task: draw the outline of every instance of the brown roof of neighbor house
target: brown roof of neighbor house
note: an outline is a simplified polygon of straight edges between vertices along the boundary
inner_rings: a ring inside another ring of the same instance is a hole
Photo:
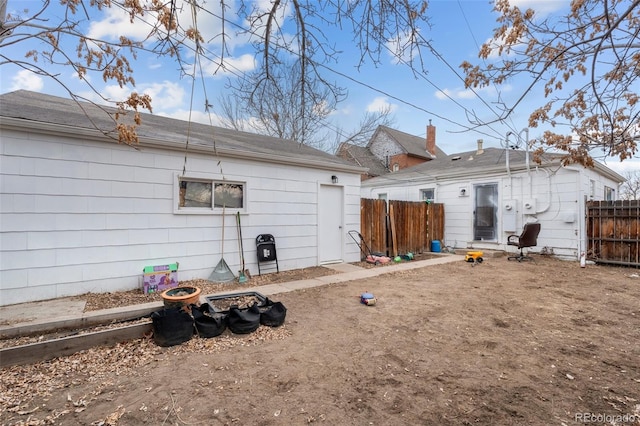
[[[379,176],[388,172],[388,171],[384,164],[376,157],[371,152],[367,147],[360,146],[347,143],[342,143],[338,149],[336,155],[362,167],[365,167],[369,169],[367,175],[372,177]]]
[[[427,150],[426,147],[426,138],[416,136],[385,126],[379,126],[376,132],[381,131],[385,132],[404,148],[408,155],[431,160],[435,158],[446,157],[447,155],[444,151],[440,149],[436,142],[436,154],[434,158]]]

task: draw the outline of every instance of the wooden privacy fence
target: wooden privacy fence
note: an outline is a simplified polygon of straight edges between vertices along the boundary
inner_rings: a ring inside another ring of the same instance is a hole
[[[361,199],[361,232],[365,244],[371,251],[384,253],[389,256],[395,256],[399,254],[414,253],[420,253],[431,251],[431,242],[435,240],[442,241],[444,237],[444,204],[392,200],[388,202],[381,199]]]
[[[640,267],[640,200],[623,200],[619,201],[590,201],[586,203],[587,249],[586,257],[597,262]]]

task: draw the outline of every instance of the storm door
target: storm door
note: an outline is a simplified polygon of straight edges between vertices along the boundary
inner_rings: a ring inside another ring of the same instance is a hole
[[[474,186],[475,193],[474,210],[474,240],[478,241],[485,240],[496,240],[497,220],[497,204],[498,199],[497,184],[483,184]]]

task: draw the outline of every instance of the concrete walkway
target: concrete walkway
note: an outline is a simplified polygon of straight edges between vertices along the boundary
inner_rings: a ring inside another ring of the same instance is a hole
[[[157,301],[139,305],[120,307],[97,311],[84,312],[85,301],[61,299],[12,305],[0,307],[0,336],[9,337],[35,333],[58,328],[66,328],[81,325],[88,325],[130,319],[138,316],[142,317],[163,307],[163,302]],[[279,283],[244,289],[237,289],[214,294],[221,295],[243,291],[257,291],[261,294],[272,298],[276,295],[296,290],[321,286],[330,284],[364,279],[393,272],[410,270],[445,263],[463,261],[465,256],[450,254],[442,254],[435,258],[426,260],[406,262],[391,265],[368,268],[363,268],[346,263],[323,265],[325,267],[338,271],[337,274],[304,280]],[[200,300],[204,302],[206,297],[211,295],[202,295]]]

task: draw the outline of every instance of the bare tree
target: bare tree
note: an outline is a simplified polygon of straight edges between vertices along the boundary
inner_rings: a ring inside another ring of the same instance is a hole
[[[622,160],[632,157],[637,151],[637,145],[640,140],[640,98],[638,93],[640,50],[640,0],[572,0],[569,12],[564,16],[539,20],[532,9],[522,10],[505,0],[496,0],[494,9],[500,14],[493,38],[482,46],[479,55],[485,62],[475,66],[466,61],[461,65],[466,75],[465,85],[473,88],[508,83],[511,77],[525,73],[531,77],[531,82],[513,105],[504,105],[499,121],[507,119],[524,98],[539,85],[548,101],[529,115],[529,127],[546,125],[551,126],[537,143],[536,154],[541,154],[546,147],[566,152],[564,162],[592,165],[594,150]],[[564,132],[555,129],[562,125],[568,126]]]
[[[358,146],[366,146],[371,139],[372,135],[379,126],[393,127],[396,118],[393,116],[391,107],[388,106],[380,110],[366,112],[362,117],[359,123],[351,129],[347,130],[341,128],[337,131],[335,139],[330,151],[334,152],[338,149],[341,143],[345,143]]]
[[[351,129],[346,130],[340,127],[329,129],[327,118],[333,113],[344,96],[344,91],[335,85],[333,91],[315,80],[308,82],[309,93],[314,102],[307,102],[308,109],[302,110],[301,91],[299,87],[299,68],[294,64],[284,64],[274,79],[280,84],[264,87],[260,93],[255,92],[256,82],[262,76],[253,75],[241,80],[234,88],[233,93],[220,97],[218,105],[219,117],[224,126],[238,130],[249,131],[297,141],[327,152],[334,152],[343,140],[353,144],[365,145],[372,134],[379,125],[389,125],[393,122],[391,106],[378,111],[365,113],[359,123]]]
[[[620,198],[624,200],[640,200],[640,171],[631,171],[629,172],[625,172],[624,176],[626,180],[620,187]]]
[[[316,80],[302,81],[300,74],[300,63],[289,64],[284,62],[279,66],[271,70],[271,78],[275,84],[260,85],[263,74],[253,73],[247,77],[229,82],[234,94],[220,97],[219,108],[222,125],[239,130],[249,130],[259,133],[292,140],[321,149],[326,149],[328,134],[325,121],[344,97],[342,89],[334,85],[332,89]],[[299,84],[305,84],[305,90]]]
[[[50,0],[43,0],[38,9],[7,16],[7,0],[0,0],[0,65],[12,64],[39,75],[53,79],[63,86],[74,100],[82,98],[50,71],[49,63],[71,67],[86,86],[101,97],[100,90],[91,84],[90,76],[98,74],[104,81],[113,81],[122,86],[135,87],[134,61],[139,53],[146,52],[162,57],[174,57],[181,74],[195,76],[192,66],[184,59],[194,55],[194,64],[201,60],[216,64],[219,70],[227,70],[230,66],[228,59],[229,27],[249,37],[254,44],[260,67],[253,77],[252,101],[256,106],[274,93],[278,93],[282,78],[283,58],[295,62],[297,77],[297,114],[306,115],[323,104],[320,99],[328,94],[324,104],[330,106],[334,99],[340,99],[342,90],[325,77],[326,65],[337,60],[339,52],[333,45],[329,37],[333,30],[349,27],[360,53],[359,67],[366,62],[379,63],[390,39],[396,41],[394,53],[413,69],[424,71],[421,51],[429,44],[418,32],[426,21],[427,1],[354,0],[344,3],[331,0],[272,0],[266,9],[258,7],[266,3],[246,0],[207,2],[203,0],[62,0],[56,5],[62,12],[48,13],[53,6]],[[122,37],[115,41],[92,38],[86,31],[92,15],[109,8],[117,8],[127,12],[132,22],[147,29],[146,36],[139,40]],[[139,109],[151,110],[152,100],[133,91],[128,98],[119,100],[102,99],[119,107],[118,112],[111,114],[121,142],[132,144],[137,142],[136,126],[140,123]],[[204,15],[219,20],[220,30],[211,40],[205,41],[198,26],[198,17]],[[37,40],[43,48],[26,49],[23,57],[8,57],[4,48],[13,45],[28,45]],[[220,44],[218,52],[212,53],[207,44],[214,39]],[[295,135],[306,135],[310,129],[303,127]],[[63,49],[69,42],[77,47],[70,51]],[[133,117],[124,118],[126,111],[133,111]],[[246,26],[238,29],[238,22],[247,22]],[[181,16],[188,16],[188,22],[181,22]],[[181,14],[182,10],[189,10],[190,14]]]

